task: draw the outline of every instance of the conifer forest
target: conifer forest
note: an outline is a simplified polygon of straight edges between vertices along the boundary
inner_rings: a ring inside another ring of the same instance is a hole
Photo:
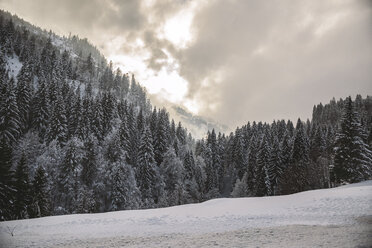
[[[358,182],[372,178],[372,96],[347,97],[337,100],[333,98],[329,103],[315,103],[311,119],[294,121],[284,119],[271,122],[249,122],[230,133],[218,133],[211,129],[202,139],[195,139],[181,122],[175,122],[165,108],[158,108],[151,103],[145,88],[137,82],[136,76],[116,69],[87,39],[82,39],[77,36],[62,37],[34,26],[6,12],[0,11],[0,221],[79,213],[96,213],[112,211],[157,208],[200,202],[216,198],[273,196],[290,194],[308,190],[334,187],[341,184]]]

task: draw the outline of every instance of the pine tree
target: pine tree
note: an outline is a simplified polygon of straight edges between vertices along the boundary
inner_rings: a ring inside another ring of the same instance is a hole
[[[173,148],[169,148],[167,152],[165,153],[163,161],[160,166],[161,172],[164,178],[165,188],[166,194],[167,192],[168,204],[170,206],[182,204],[186,200],[184,200],[186,192],[185,191],[184,181],[185,173],[185,169],[180,159],[177,157]]]
[[[155,138],[154,152],[155,158],[157,165],[160,165],[162,162],[164,154],[167,151],[168,147],[168,140],[169,136],[167,124],[169,124],[169,120],[166,118],[168,117],[165,111],[165,109],[164,109],[159,113],[158,117],[157,130]]]
[[[44,82],[40,81],[38,89],[33,100],[32,114],[33,118],[33,126],[38,132],[41,141],[44,141],[48,129],[49,117],[50,112],[49,109],[49,104],[47,96],[47,89]]]
[[[256,180],[256,171],[255,173],[257,166],[257,154],[259,147],[259,142],[258,144],[256,133],[254,132],[251,137],[248,148],[247,161],[247,179],[248,195],[253,196],[255,195],[255,189],[257,181]]]
[[[355,112],[351,97],[348,97],[345,102],[343,115],[339,130],[336,137],[334,167],[335,178],[338,183],[343,181],[350,182],[356,182],[370,178],[372,175],[372,153],[368,146],[365,142],[366,138],[361,126],[358,114]]]
[[[80,95],[80,88],[78,88],[76,94],[77,95],[72,95],[71,100],[69,104],[71,106],[70,108],[70,112],[68,116],[68,136],[70,137],[75,136],[78,132],[80,128],[82,116],[83,115],[82,111],[82,107]]]
[[[176,130],[176,135],[180,144],[186,144],[186,133],[184,129],[183,130],[181,122],[179,122],[177,127]]]
[[[84,187],[79,188],[77,198],[74,209],[74,212],[79,213],[94,213],[96,210],[97,203],[96,201],[95,192],[91,189],[87,189],[89,188],[82,186]]]
[[[308,177],[309,169],[309,146],[304,126],[301,120],[299,118],[296,125],[295,135],[291,155],[291,160],[290,164],[284,172],[285,176],[283,187],[283,193],[287,194],[299,192],[304,190],[309,189],[309,181]]]
[[[94,75],[94,62],[91,54],[90,52],[86,60],[86,66],[85,68],[87,72],[88,72],[90,76]]]
[[[231,196],[235,198],[240,197],[246,197],[247,195],[248,190],[247,185],[247,181],[248,177],[247,173],[245,173],[242,178],[242,180],[239,179],[239,177],[236,181],[235,185],[231,194]]]
[[[11,218],[13,210],[12,208],[14,199],[13,200],[15,191],[13,179],[14,177],[13,171],[11,170],[12,160],[12,150],[10,146],[4,140],[0,140],[0,221],[7,220]]]
[[[275,189],[277,195],[282,193],[283,184],[285,183],[285,178],[287,171],[288,173],[287,168],[290,166],[291,160],[292,145],[288,130],[284,134],[280,143],[280,155],[279,153],[282,171],[282,172],[279,178],[277,178],[277,186],[276,191]]]
[[[255,171],[255,181],[256,179],[255,192],[256,196],[264,196],[270,194],[269,189],[271,188],[270,181],[267,176],[267,171],[269,163],[270,155],[270,148],[267,139],[266,135],[264,135],[261,142],[257,155],[257,167]]]
[[[234,141],[233,157],[233,158],[235,165],[234,167],[237,169],[237,175],[239,179],[243,179],[242,178],[247,169],[247,161],[245,147],[242,135],[241,130],[236,130]]]
[[[32,202],[31,211],[30,217],[41,217],[50,215],[50,197],[48,189],[48,181],[46,173],[43,167],[39,166],[35,172],[35,176],[32,182]]]
[[[112,183],[112,192],[111,196],[112,200],[112,210],[116,211],[118,210],[122,210],[139,209],[141,201],[140,200],[140,192],[137,186],[134,173],[132,167],[129,165],[120,162],[113,164],[113,168],[111,177]]]
[[[92,120],[92,130],[96,137],[99,142],[101,142],[102,141],[104,137],[103,122],[103,111],[102,106],[100,103],[100,99],[99,101],[100,96],[98,96],[97,98],[96,96],[96,100],[94,103],[93,109],[93,114],[94,116]]]
[[[277,136],[275,136],[271,150],[267,168],[266,173],[266,180],[267,180],[266,184],[268,188],[268,191],[269,195],[276,195],[278,190],[277,187],[278,187],[278,183],[282,175],[283,171],[283,165],[281,160],[280,147],[279,140],[278,142]]]
[[[125,73],[122,77],[121,84],[121,88],[120,86],[121,92],[121,96],[119,97],[123,98],[127,96],[129,89],[129,82],[130,80],[128,75],[126,74]]]
[[[62,98],[63,97],[58,94],[56,102],[55,102],[49,124],[50,122],[48,133],[48,140],[50,143],[53,139],[57,140],[59,144],[64,145],[67,140],[67,136],[68,132],[67,127],[67,121],[65,107]]]
[[[191,151],[187,151],[184,160],[184,186],[180,184],[179,184],[185,191],[182,198],[182,202],[186,203],[197,202],[200,198],[200,187],[197,180],[198,174],[198,169],[196,166],[195,162],[194,157]]]
[[[142,134],[141,139],[139,150],[138,159],[138,170],[137,179],[141,193],[142,193],[142,198],[146,206],[149,207],[152,205],[153,197],[153,186],[155,173],[154,168],[155,162],[152,143],[152,138],[149,129],[145,128]]]
[[[68,213],[72,213],[77,200],[79,179],[79,171],[82,169],[78,167],[81,163],[81,152],[80,150],[81,146],[80,141],[75,138],[73,138],[66,144],[65,148],[66,152],[63,160],[60,166],[58,179],[59,185],[59,190],[61,198],[59,202],[62,206]]]
[[[29,63],[27,61],[24,66],[22,68],[18,75],[18,81],[16,90],[17,100],[17,104],[19,112],[20,124],[21,129],[24,133],[29,127],[30,117],[29,112],[30,114],[30,108],[31,96],[33,87],[32,86],[33,80],[32,69]]]
[[[15,190],[14,213],[16,219],[20,219],[27,218],[28,216],[28,212],[27,212],[30,202],[31,199],[30,194],[30,186],[28,173],[28,169],[26,163],[26,159],[24,155],[22,155],[16,169],[15,174],[15,182],[14,186]]]
[[[85,140],[83,149],[84,153],[82,160],[81,181],[89,188],[91,188],[93,183],[94,182],[97,175],[98,166],[97,163],[97,152],[96,150],[97,142],[94,136],[90,135],[86,141]]]
[[[5,98],[1,100],[0,111],[0,139],[4,142],[9,145],[13,144],[19,136],[20,132],[20,126],[18,106],[16,100],[14,86],[14,80],[12,77],[4,87],[3,87],[1,96]]]

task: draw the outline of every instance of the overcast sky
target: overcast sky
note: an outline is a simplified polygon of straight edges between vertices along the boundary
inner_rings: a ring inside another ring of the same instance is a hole
[[[142,1],[132,0],[125,1],[103,0],[0,0],[0,8],[7,10],[38,26],[53,30],[60,34],[77,34],[81,37],[86,37],[103,52],[106,57],[124,70],[134,72],[141,83],[147,87],[149,92],[157,96],[157,102],[164,100],[183,105],[192,111],[233,127],[253,120],[270,122],[274,119],[283,119],[310,118],[313,104],[328,102],[333,96],[339,98],[360,93],[364,96],[372,94],[372,0],[338,0],[334,1],[318,0],[299,1],[295,0],[249,1],[225,0],[215,1],[155,0]]]

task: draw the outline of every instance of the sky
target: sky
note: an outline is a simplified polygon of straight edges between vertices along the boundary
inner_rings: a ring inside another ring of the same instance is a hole
[[[0,8],[9,11],[34,24],[63,35],[74,34],[87,38],[102,51],[105,56],[125,72],[133,72],[140,83],[146,87],[154,103],[166,105],[172,103],[183,106],[194,113],[233,127],[253,120],[270,122],[277,119],[311,118],[312,106],[320,102],[327,103],[332,97],[339,98],[358,94],[372,95],[372,1],[368,0],[274,0],[270,1],[254,0],[241,1],[235,0],[206,1],[186,0],[105,0],[0,0]]]

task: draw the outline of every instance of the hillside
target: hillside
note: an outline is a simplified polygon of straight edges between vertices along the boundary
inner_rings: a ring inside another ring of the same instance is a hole
[[[287,247],[311,247],[323,245],[334,247],[354,247],[366,245],[370,245],[371,239],[372,193],[372,181],[366,181],[361,183],[338,187],[338,188],[308,191],[291,195],[257,198],[219,199],[212,200],[201,203],[158,209],[121,211],[97,214],[81,214],[40,218],[36,219],[0,222],[0,238],[4,247],[70,247],[147,247],[179,246],[183,244],[193,247],[202,246],[251,246],[270,247],[281,244]],[[14,231],[14,236],[10,235],[8,228]]]
[[[53,215],[107,212],[111,211],[158,208],[201,202],[220,197],[273,196],[295,193],[308,190],[326,188],[343,183],[358,182],[372,178],[372,153],[370,149],[372,121],[371,96],[364,99],[358,94],[354,102],[351,97],[314,108],[314,120],[297,120],[295,126],[292,121],[279,120],[272,123],[249,122],[228,135],[218,132],[223,126],[193,115],[178,107],[172,109],[180,115],[182,120],[200,128],[200,133],[212,128],[201,140],[195,140],[181,122],[175,123],[167,110],[153,107],[144,88],[137,82],[135,76],[113,68],[86,39],[81,40],[75,36],[67,38],[40,29],[0,10],[0,193],[0,220],[26,219]]]
[[[221,124],[213,120],[200,116],[192,114],[182,107],[173,105],[168,110],[171,116],[176,120],[181,122],[195,138],[200,139],[206,136],[209,131],[214,129],[217,133],[225,133],[230,129],[225,125]]]

